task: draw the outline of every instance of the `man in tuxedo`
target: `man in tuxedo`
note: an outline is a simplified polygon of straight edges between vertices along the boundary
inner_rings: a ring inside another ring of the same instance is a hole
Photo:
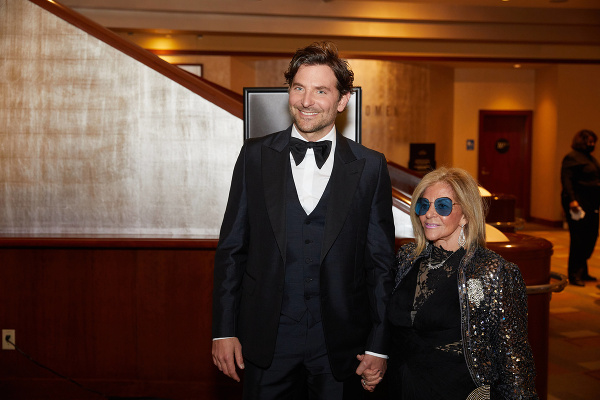
[[[305,392],[309,398],[329,400],[359,398],[364,389],[373,390],[360,377],[365,371],[385,373],[389,336],[385,315],[392,280],[391,271],[394,255],[394,234],[391,186],[385,157],[342,136],[335,128],[336,115],[344,110],[352,94],[353,74],[347,62],[339,58],[336,47],[330,42],[314,43],[297,51],[284,75],[289,86],[289,109],[293,122],[286,130],[245,142],[234,169],[229,197],[215,258],[213,305],[213,362],[225,375],[240,381],[236,367],[244,370],[244,398],[266,400],[291,398]]]

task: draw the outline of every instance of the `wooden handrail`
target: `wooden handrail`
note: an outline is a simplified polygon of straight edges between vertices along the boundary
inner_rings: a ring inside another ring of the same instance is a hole
[[[105,248],[114,249],[197,249],[213,250],[217,248],[218,239],[169,238],[147,237],[132,237],[118,236],[110,237],[106,236],[84,235],[78,236],[42,236],[14,237],[6,236],[0,237],[0,249],[5,248],[74,248],[101,249]]]
[[[409,215],[410,211],[411,197],[393,187],[392,188],[392,202],[393,206]]]
[[[415,188],[421,180],[424,175],[399,165],[391,161],[387,161],[388,167],[390,175],[392,186],[394,188],[401,192],[402,192],[409,196],[412,195]]]
[[[235,116],[241,119],[243,118],[243,95],[235,93],[187,72],[163,60],[156,55],[122,38],[115,33],[78,13],[71,9],[51,0],[28,0],[31,2],[98,39],[160,73]]]

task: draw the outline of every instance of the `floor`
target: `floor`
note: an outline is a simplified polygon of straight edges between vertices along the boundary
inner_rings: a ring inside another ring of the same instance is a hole
[[[550,305],[548,400],[600,400],[600,294],[599,282],[587,282],[585,288],[569,285],[561,292],[553,294]],[[551,258],[551,270],[566,275],[569,244],[569,234],[567,230],[550,228],[533,224],[527,224],[518,233],[542,237],[552,242],[554,252]],[[600,278],[600,240],[594,254],[588,263],[590,275]]]

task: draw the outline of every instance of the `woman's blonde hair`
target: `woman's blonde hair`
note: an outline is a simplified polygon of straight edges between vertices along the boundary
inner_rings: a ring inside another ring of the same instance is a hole
[[[463,169],[457,168],[440,167],[424,176],[413,192],[410,211],[410,216],[413,228],[416,244],[415,254],[419,254],[427,247],[427,241],[424,230],[418,215],[416,215],[415,208],[417,201],[423,194],[427,188],[439,182],[445,183],[451,188],[454,193],[455,197],[454,201],[460,205],[467,224],[464,226],[465,232],[466,243],[464,247],[468,250],[475,245],[485,247],[486,235],[485,219],[486,211],[486,206],[480,194],[478,185],[471,175]]]

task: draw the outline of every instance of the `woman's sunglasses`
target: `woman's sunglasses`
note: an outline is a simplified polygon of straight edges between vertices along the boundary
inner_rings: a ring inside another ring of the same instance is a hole
[[[452,213],[453,205],[458,204],[459,203],[453,203],[451,199],[447,197],[442,197],[434,200],[434,206],[437,213],[441,216],[447,216]],[[415,207],[415,211],[418,216],[425,215],[429,209],[431,204],[429,200],[424,198],[419,198],[416,203]]]

